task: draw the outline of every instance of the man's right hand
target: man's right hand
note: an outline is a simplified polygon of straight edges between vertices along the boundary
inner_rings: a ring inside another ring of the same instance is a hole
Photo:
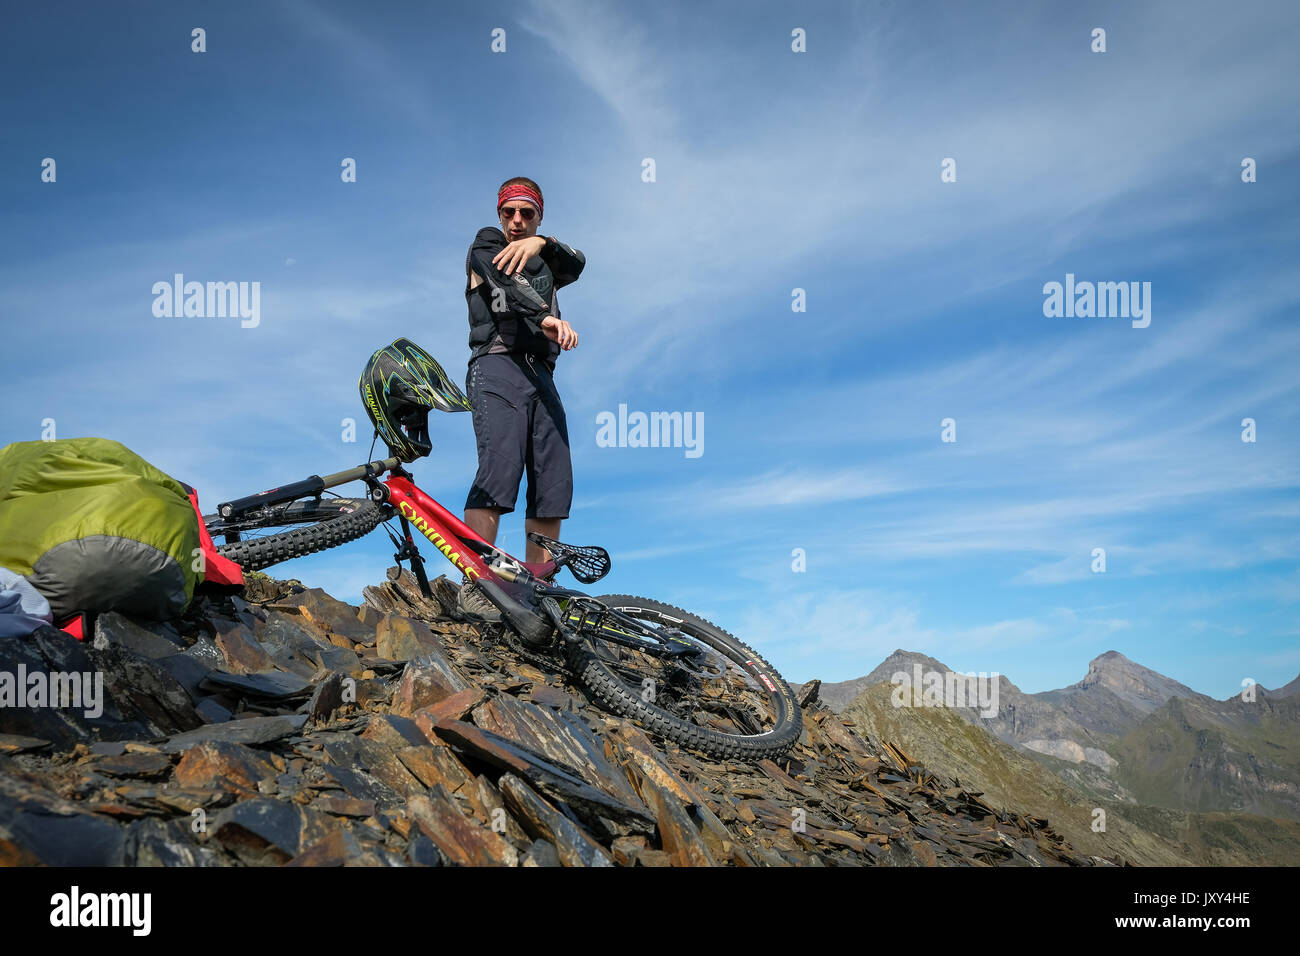
[[[569,350],[576,347],[578,343],[578,334],[566,321],[548,315],[541,321],[540,326],[547,338],[558,343],[562,350]]]

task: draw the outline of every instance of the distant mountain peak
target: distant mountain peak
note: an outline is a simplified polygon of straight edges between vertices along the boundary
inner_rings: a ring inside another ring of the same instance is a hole
[[[894,674],[901,671],[911,676],[914,665],[920,665],[923,670],[946,672],[950,670],[945,664],[924,654],[897,648],[867,675],[842,682],[823,682],[819,690],[819,696],[823,703],[837,713],[867,687],[890,682]],[[791,685],[798,688],[803,685]]]
[[[941,662],[927,655],[917,652],[900,649],[894,651],[877,666],[877,672],[885,668],[903,664],[909,664],[918,663],[944,670],[950,669]]]
[[[1102,661],[1124,663],[1131,663],[1133,662],[1120,652],[1113,650],[1109,650],[1098,656],[1090,663],[1095,664]]]
[[[1082,680],[1070,686],[1067,690],[1085,692],[1095,688],[1108,690],[1127,703],[1143,712],[1151,712],[1173,697],[1199,698],[1203,696],[1175,680],[1134,662],[1118,651],[1110,650],[1093,659],[1089,664],[1088,673]]]

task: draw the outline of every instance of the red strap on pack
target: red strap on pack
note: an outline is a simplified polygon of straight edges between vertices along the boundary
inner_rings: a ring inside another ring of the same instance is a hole
[[[82,614],[78,614],[61,624],[56,623],[54,626],[80,641],[85,641],[85,616]]]
[[[242,570],[236,562],[219,554],[205,526],[199,505],[196,491],[190,490],[189,497],[197,515],[202,549],[205,565],[205,581],[229,585],[243,585]]]

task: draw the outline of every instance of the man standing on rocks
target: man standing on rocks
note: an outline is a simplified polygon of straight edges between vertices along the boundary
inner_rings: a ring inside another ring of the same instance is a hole
[[[577,347],[579,334],[560,316],[555,290],[576,281],[586,264],[583,253],[553,238],[536,235],[543,217],[542,189],[533,180],[520,176],[503,183],[497,195],[499,226],[479,229],[466,260],[471,356],[465,389],[472,406],[479,467],[466,501],[464,521],[488,542],[495,543],[500,516],[514,510],[521,477],[528,471],[526,529],[558,540],[561,521],[568,517],[572,496],[572,469],[565,413],[552,377],[559,352]],[[468,616],[499,621],[501,613],[467,580],[459,591],[458,608]],[[540,562],[550,557],[543,548],[528,541],[525,561]]]

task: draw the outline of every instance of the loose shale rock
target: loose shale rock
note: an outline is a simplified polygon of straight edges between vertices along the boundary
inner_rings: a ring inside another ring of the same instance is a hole
[[[1106,865],[1112,862],[1076,854],[1042,819],[1000,811],[954,780],[939,778],[888,741],[869,739],[820,704],[815,680],[800,689],[806,730],[788,756],[751,765],[717,761],[649,736],[635,724],[597,709],[565,672],[522,660],[492,627],[460,622],[455,615],[456,584],[438,577],[432,599],[421,596],[413,576],[393,570],[358,609],[298,583],[250,575],[242,597],[201,594],[183,620],[159,623],[101,614],[90,647],[46,626],[28,638],[0,640],[0,670],[101,672],[105,688],[103,713],[89,718],[79,708],[0,708],[0,865],[589,866]]]

